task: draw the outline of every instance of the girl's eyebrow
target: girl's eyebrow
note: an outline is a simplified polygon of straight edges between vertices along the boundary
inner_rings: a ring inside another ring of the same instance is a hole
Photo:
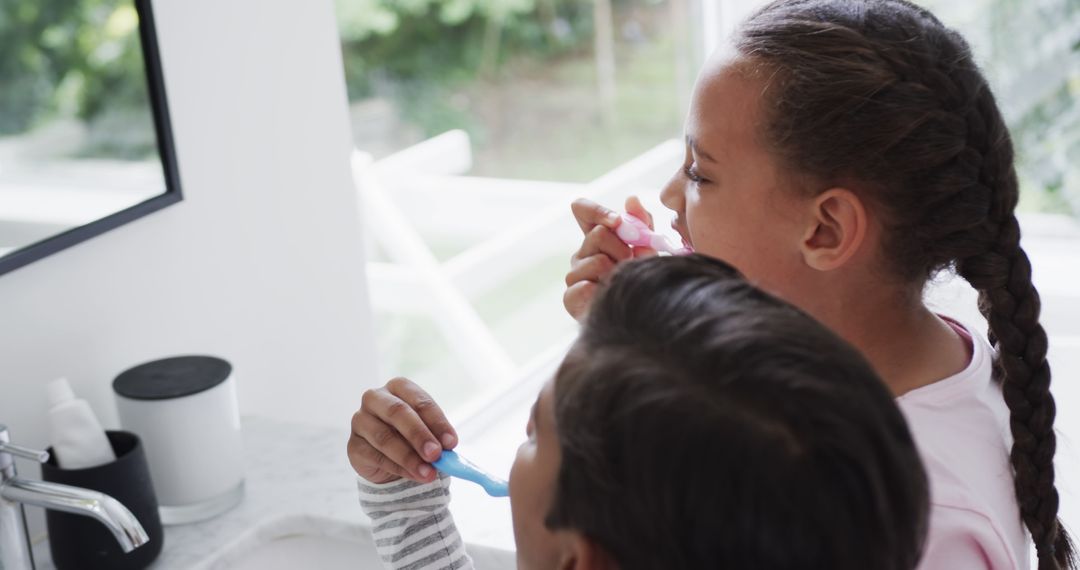
[[[695,139],[689,135],[686,135],[686,142],[690,147],[694,153],[696,155],[710,162],[716,163],[716,161],[712,156],[705,152],[697,145]]]

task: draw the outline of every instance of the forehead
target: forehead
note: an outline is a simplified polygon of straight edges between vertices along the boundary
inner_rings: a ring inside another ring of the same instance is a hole
[[[555,416],[554,412],[555,402],[555,389],[556,379],[552,375],[543,385],[534,405],[534,412],[538,419],[540,424],[546,427],[551,426]]]
[[[750,73],[744,64],[728,57],[716,57],[708,62],[699,75],[686,125],[686,134],[698,141],[702,146],[715,150],[740,147],[756,141],[760,116],[760,103],[766,82]]]

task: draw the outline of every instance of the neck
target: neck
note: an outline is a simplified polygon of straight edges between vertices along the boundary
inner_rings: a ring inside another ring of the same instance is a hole
[[[810,310],[813,315],[860,351],[882,378],[895,397],[910,391],[956,374],[965,369],[969,361],[966,343],[952,328],[923,304],[920,293],[901,293],[863,285],[846,292],[832,287],[831,301]]]

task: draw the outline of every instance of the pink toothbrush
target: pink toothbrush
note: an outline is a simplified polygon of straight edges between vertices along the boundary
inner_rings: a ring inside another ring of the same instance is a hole
[[[615,230],[616,236],[628,245],[638,247],[647,247],[674,255],[686,255],[694,252],[691,247],[674,247],[666,237],[651,230],[646,223],[634,216],[624,212],[621,216],[621,222]]]

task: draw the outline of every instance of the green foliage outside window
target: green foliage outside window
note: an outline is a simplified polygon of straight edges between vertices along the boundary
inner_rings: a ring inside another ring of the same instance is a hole
[[[376,95],[391,98],[399,103],[406,117],[418,125],[426,135],[434,135],[449,129],[475,127],[468,115],[447,102],[453,91],[476,81],[490,79],[499,72],[501,65],[516,57],[543,60],[590,46],[592,3],[572,0],[337,0],[337,13],[343,48],[346,77],[350,100],[357,100]]]

